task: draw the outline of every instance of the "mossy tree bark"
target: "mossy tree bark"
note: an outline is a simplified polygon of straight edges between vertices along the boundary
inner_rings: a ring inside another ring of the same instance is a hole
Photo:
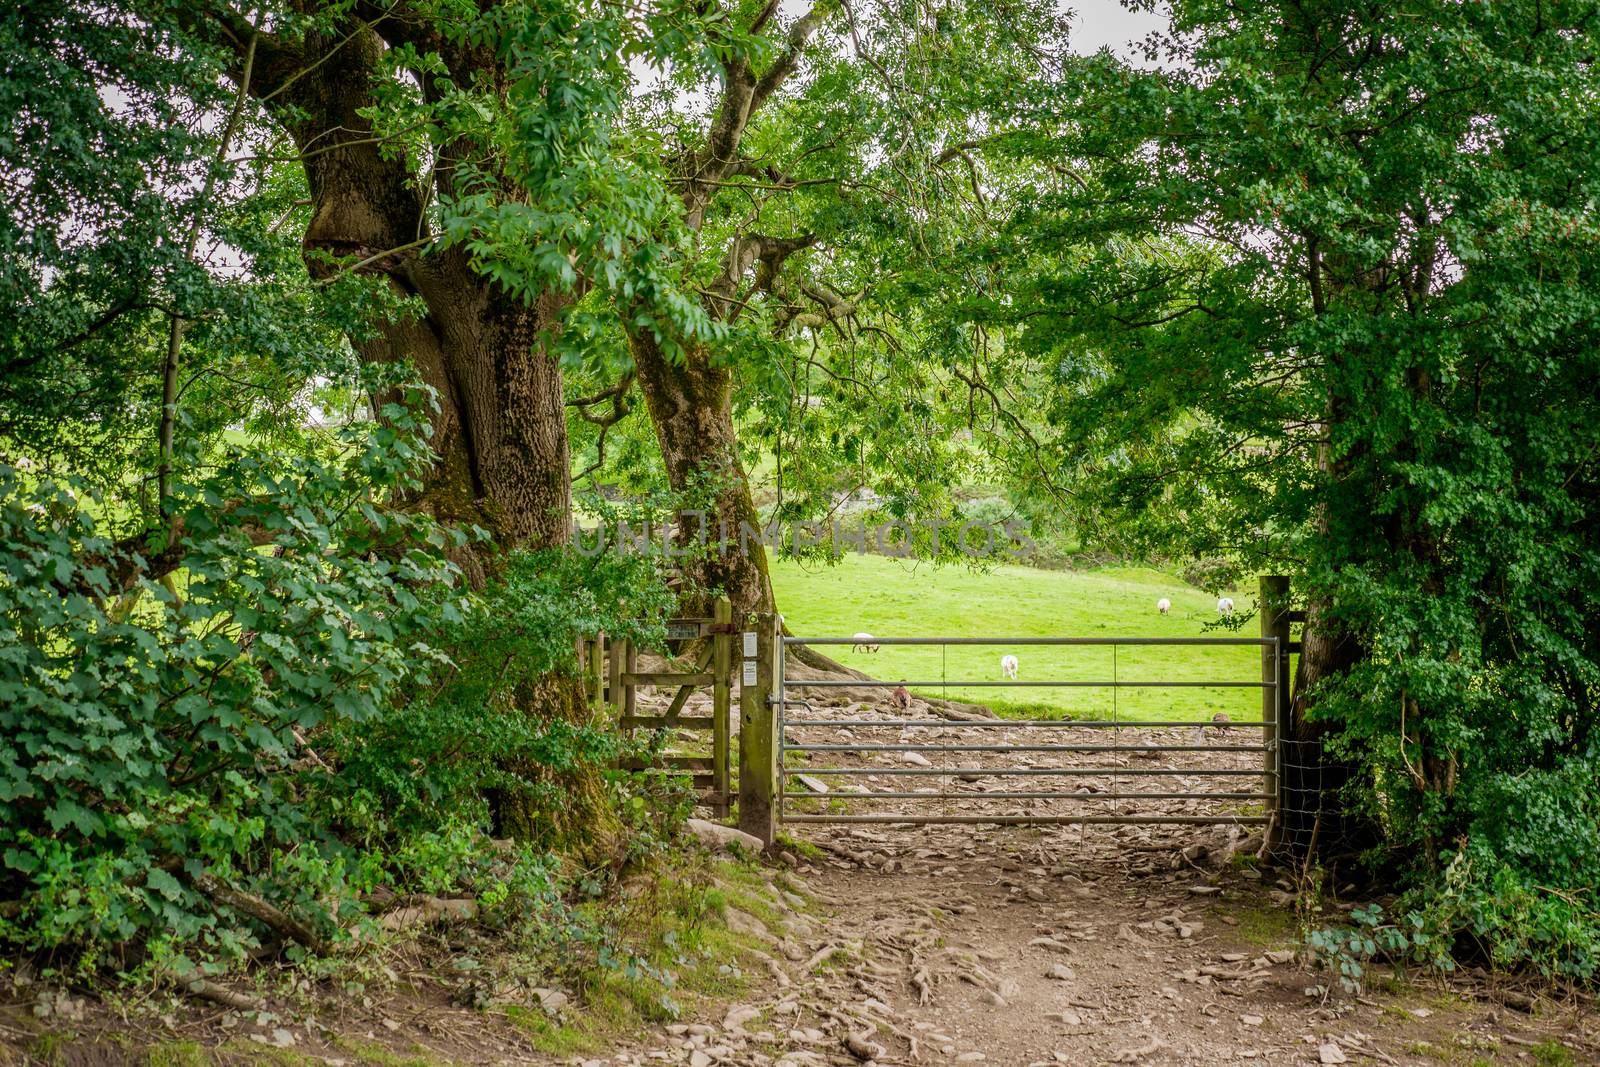
[[[740,537],[741,524],[754,531],[762,526],[742,462],[732,412],[733,368],[716,362],[707,346],[687,338],[673,338],[676,353],[669,356],[661,339],[646,330],[630,335],[633,359],[671,487],[679,493],[711,492],[710,506],[700,510],[691,504],[679,518],[682,538],[693,543],[703,518],[709,543],[726,538],[729,543],[688,561],[684,576],[710,596],[727,595],[737,620],[751,612],[775,610],[767,557],[758,537]],[[701,231],[711,199],[726,179],[751,165],[740,157],[740,146],[751,118],[797,69],[802,51],[821,24],[814,10],[790,26],[783,49],[763,73],[752,71],[748,56],[733,57],[724,66],[723,90],[701,146],[667,160],[689,229]],[[726,243],[718,275],[704,291],[702,304],[714,320],[733,323],[754,297],[769,291],[786,257],[815,243],[809,233],[780,237],[736,231]],[[747,285],[745,275],[754,271],[754,282]]]
[[[760,536],[761,522],[739,454],[731,407],[732,375],[730,368],[713,366],[704,349],[691,349],[679,363],[667,359],[653,337],[636,338],[632,348],[638,375],[671,487],[681,493],[704,492],[703,506],[691,506],[678,516],[681,541],[696,553],[684,558],[682,569],[690,587],[729,597],[736,620],[754,611],[771,611],[774,599],[765,549]]]
[[[566,297],[554,293],[533,301],[516,299],[474,269],[464,249],[433,246],[426,220],[432,190],[407,159],[378,137],[367,115],[377,106],[383,51],[402,40],[385,41],[373,27],[352,18],[326,35],[312,34],[294,44],[273,43],[266,76],[252,84],[300,150],[313,210],[303,239],[308,269],[319,279],[353,268],[383,278],[398,296],[421,299],[423,313],[377,324],[371,333],[351,337],[362,359],[376,363],[407,362],[438,395],[432,444],[439,457],[418,503],[446,522],[479,524],[493,535],[499,550],[564,544],[569,530],[570,471],[559,366],[539,341],[553,326]],[[448,57],[480,76],[494,76],[493,54],[461,53]],[[435,168],[435,187],[449,181],[449,149]]]
[[[426,18],[391,10],[369,21],[348,14],[331,27],[291,40],[261,33],[252,92],[298,147],[313,207],[303,240],[307,268],[319,280],[353,269],[381,278],[398,296],[420,301],[420,313],[372,322],[351,334],[351,344],[365,362],[408,364],[437,395],[431,445],[439,457],[412,504],[449,524],[480,526],[492,535],[494,544],[459,556],[469,581],[480,586],[491,577],[502,552],[562,546],[570,537],[570,466],[562,376],[558,362],[544,347],[569,296],[552,291],[530,300],[514,296],[476,270],[464,249],[438,245],[428,227],[430,200],[451,183],[456,160],[494,146],[449,143],[441,148],[429,176],[381,136],[369,116],[382,107],[385,50],[408,44],[439,55],[460,85],[499,84],[503,76],[494,50],[451,42]],[[562,774],[561,827],[546,806],[511,797],[494,798],[501,832],[523,839],[548,839],[553,830],[570,844],[607,845],[615,825],[596,770]],[[578,682],[554,677],[519,699],[531,715],[577,721],[591,713]],[[237,48],[255,31],[224,10],[211,10],[211,27]],[[531,763],[514,769],[536,779],[550,776]],[[418,78],[431,86],[436,74]]]

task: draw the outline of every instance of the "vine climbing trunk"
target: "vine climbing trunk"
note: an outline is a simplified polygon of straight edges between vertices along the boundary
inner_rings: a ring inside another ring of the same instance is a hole
[[[1304,860],[1318,854],[1334,856],[1359,848],[1369,828],[1347,810],[1345,791],[1357,769],[1329,751],[1329,742],[1339,733],[1338,723],[1315,717],[1315,705],[1328,688],[1361,662],[1366,652],[1357,637],[1340,618],[1328,594],[1314,589],[1308,598],[1301,650],[1296,670],[1286,736],[1280,737],[1279,766],[1281,778],[1280,842],[1295,857]],[[1323,414],[1323,438],[1318,447],[1317,464],[1325,485],[1313,519],[1319,545],[1326,546],[1348,543],[1367,520],[1364,495],[1354,489],[1354,458],[1348,451],[1336,452],[1331,441],[1351,404],[1337,384],[1330,386]],[[1326,372],[1332,382],[1342,371],[1339,356],[1327,359]]]

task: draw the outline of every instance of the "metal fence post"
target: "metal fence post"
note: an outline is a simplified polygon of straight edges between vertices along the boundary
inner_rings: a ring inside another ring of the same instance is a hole
[[[1266,805],[1269,821],[1266,831],[1268,848],[1275,844],[1281,824],[1282,775],[1279,738],[1284,724],[1288,697],[1290,617],[1289,610],[1289,579],[1284,576],[1261,576],[1259,582],[1259,612],[1261,637],[1274,643],[1262,646],[1263,720],[1268,724],[1264,729],[1264,766]]]
[[[772,699],[777,688],[778,644],[781,639],[775,613],[764,612],[751,615],[741,636],[741,664],[739,810],[738,827],[769,845],[775,840],[777,828],[776,793],[777,768],[776,717]]]

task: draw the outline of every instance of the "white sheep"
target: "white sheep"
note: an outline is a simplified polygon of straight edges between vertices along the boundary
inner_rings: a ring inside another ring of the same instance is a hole
[[[1171,603],[1170,599],[1163,597],[1158,600],[1156,604],[1157,609],[1160,615],[1165,616],[1169,615],[1171,608]]]
[[[1220,615],[1225,618],[1231,618],[1234,610],[1234,602],[1231,597],[1225,597],[1219,599],[1217,603],[1217,609]]]
[[[1014,680],[1018,677],[1019,661],[1017,656],[1013,654],[1006,654],[1001,659],[1000,664],[1002,672],[1006,678]]]
[[[881,648],[872,634],[864,632],[858,632],[853,635],[852,651],[863,651],[876,654]]]

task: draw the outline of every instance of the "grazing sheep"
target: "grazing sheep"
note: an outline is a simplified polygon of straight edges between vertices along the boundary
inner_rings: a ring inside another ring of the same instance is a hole
[[[1156,606],[1160,615],[1165,616],[1169,615],[1171,608],[1171,603],[1170,599],[1163,597],[1158,600]]]
[[[1234,602],[1231,597],[1221,597],[1217,603],[1217,609],[1220,615],[1225,618],[1231,618],[1234,610]]]
[[[853,635],[852,651],[863,651],[876,654],[880,648],[872,634],[864,632],[858,632]]]
[[[1002,657],[1000,663],[1003,674],[1009,679],[1016,680],[1019,667],[1019,662],[1018,657],[1012,654],[1007,654]]]

